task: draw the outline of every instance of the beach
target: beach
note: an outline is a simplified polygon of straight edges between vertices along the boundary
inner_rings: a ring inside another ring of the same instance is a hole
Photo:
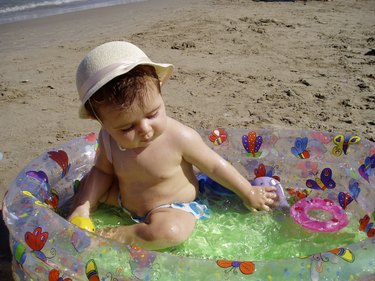
[[[185,1],[154,0],[84,11],[0,25],[0,156],[0,198],[3,198],[9,184],[28,162],[50,148],[79,136],[99,131],[98,122],[78,119],[79,101],[75,85],[75,71],[82,57],[94,47],[107,41],[126,40],[138,45],[153,61],[173,64],[175,68],[173,75],[163,88],[167,111],[170,116],[194,128],[244,128],[248,129],[267,128],[294,128],[332,131],[347,135],[357,135],[375,142],[375,56],[370,52],[375,46],[375,2],[371,0],[298,1],[294,2],[276,1],[271,2],[238,0]]]

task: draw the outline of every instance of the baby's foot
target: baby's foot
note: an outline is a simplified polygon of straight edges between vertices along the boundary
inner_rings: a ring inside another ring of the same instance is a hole
[[[121,243],[129,244],[129,240],[128,242],[126,238],[127,237],[126,233],[128,233],[123,229],[127,227],[105,227],[107,228],[102,228],[97,230],[96,233],[97,234],[105,238],[115,240]]]

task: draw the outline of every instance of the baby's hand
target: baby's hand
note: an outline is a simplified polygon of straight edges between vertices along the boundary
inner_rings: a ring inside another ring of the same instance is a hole
[[[276,192],[277,188],[274,186],[252,186],[245,195],[244,201],[244,205],[250,210],[255,211],[261,211],[259,210],[270,211],[271,207],[275,206],[277,201],[277,196]]]

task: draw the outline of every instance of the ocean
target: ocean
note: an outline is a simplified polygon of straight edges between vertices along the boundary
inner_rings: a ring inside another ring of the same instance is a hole
[[[96,8],[136,2],[147,1],[145,0],[0,0],[0,24],[9,23],[25,20],[39,18],[54,15]]]

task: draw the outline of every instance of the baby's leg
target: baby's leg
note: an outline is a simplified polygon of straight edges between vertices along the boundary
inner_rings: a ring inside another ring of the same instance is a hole
[[[96,233],[105,237],[130,245],[138,246],[139,247],[150,250],[156,250],[175,246],[183,242],[189,238],[195,226],[196,218],[191,214],[185,211],[169,208],[162,208],[154,211],[149,215],[147,223],[143,223],[126,226],[115,227],[99,229]]]

